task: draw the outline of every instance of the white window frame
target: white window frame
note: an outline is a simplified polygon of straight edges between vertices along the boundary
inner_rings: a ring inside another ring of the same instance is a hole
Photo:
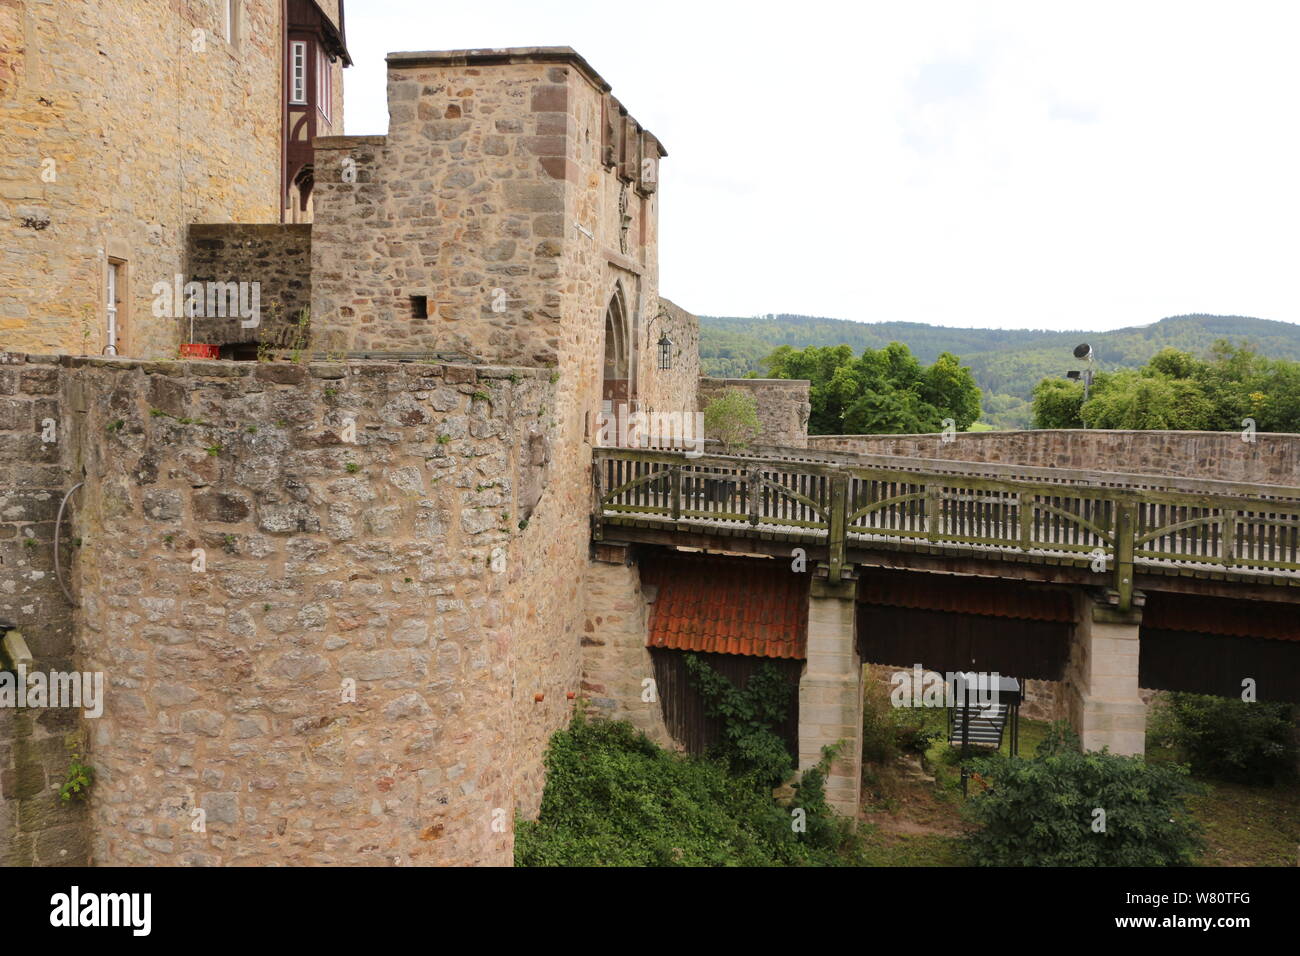
[[[317,75],[317,106],[327,122],[332,122],[332,74],[329,57],[323,47],[317,47],[317,59],[316,63]]]
[[[291,86],[289,102],[294,105],[307,105],[307,41],[290,41],[290,66]]]
[[[106,347],[112,347],[112,354],[117,354],[118,348],[118,322],[119,312],[117,302],[117,296],[120,279],[121,264],[110,260],[107,264],[106,299]]]
[[[224,14],[225,36],[226,41],[233,44],[234,36],[235,0],[224,0]]]

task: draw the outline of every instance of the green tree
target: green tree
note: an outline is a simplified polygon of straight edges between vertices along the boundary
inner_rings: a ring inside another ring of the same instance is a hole
[[[1250,348],[1221,339],[1213,343],[1204,358],[1170,347],[1161,348],[1142,368],[1097,374],[1088,403],[1082,403],[1082,387],[1076,382],[1053,378],[1042,379],[1034,389],[1034,426],[1040,428],[1078,428],[1200,430],[1228,431],[1241,429],[1249,418],[1259,431],[1300,432],[1300,362],[1265,358]]]
[[[1082,383],[1069,379],[1043,378],[1034,389],[1033,400],[1033,427],[1039,429],[1073,429],[1084,427],[1080,411],[1083,403],[1084,389]]]
[[[923,366],[906,345],[893,341],[880,350],[868,347],[856,358],[848,345],[795,349],[787,345],[775,349],[766,361],[771,377],[810,380],[810,411],[809,430],[811,434],[923,433],[941,431],[947,418],[964,431],[980,416],[981,393],[971,373],[954,354],[943,352],[931,366]]]

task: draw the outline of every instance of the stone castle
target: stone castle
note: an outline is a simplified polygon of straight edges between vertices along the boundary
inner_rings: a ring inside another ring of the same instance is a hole
[[[1295,437],[1110,434],[808,437],[808,382],[700,378],[697,318],[659,294],[659,199],[668,153],[578,52],[562,47],[391,53],[386,64],[390,127],[385,136],[341,136],[347,45],[343,0],[134,0],[112,5],[0,1],[0,615],[5,671],[103,675],[102,700],[0,705],[0,840],[6,865],[510,865],[515,819],[538,813],[547,741],[579,708],[630,721],[666,746],[699,747],[679,664],[685,650],[709,653],[740,680],[755,661],[776,661],[797,707],[783,734],[804,768],[836,741],[850,742],[828,775],[828,800],[850,814],[858,807],[864,638],[881,660],[909,666],[924,641],[940,656],[959,618],[965,648],[1025,666],[1027,708],[1073,721],[1087,747],[1141,753],[1145,715],[1138,646],[1164,655],[1150,671],[1166,689],[1190,634],[1224,655],[1214,673],[1291,674],[1289,624],[1299,537],[1251,538],[1253,521],[1290,532],[1300,456]],[[694,471],[680,454],[609,449],[606,413],[620,409],[686,419],[728,388],[754,396],[761,446]],[[1170,539],[1160,557],[1175,569],[1135,568],[1144,542],[1213,520],[1237,536],[1214,574],[1176,563],[1220,557]],[[88,799],[60,800],[59,788],[80,763],[94,770]],[[1137,475],[1095,475],[1099,462],[1122,461]],[[1112,550],[1100,571],[1089,563],[1100,534]],[[1262,609],[1243,635],[1239,597]],[[1267,507],[1252,502],[1259,482],[1276,484]],[[1143,538],[1133,516],[1166,522]],[[806,548],[807,569],[784,570]]]
[[[340,0],[219,0],[183,5],[137,0],[120,16],[105,6],[4,0],[0,4],[0,228],[0,620],[19,630],[28,669],[104,673],[104,714],[91,720],[73,708],[3,710],[0,817],[7,864],[509,863],[514,815],[537,812],[546,738],[569,720],[577,699],[639,692],[648,663],[613,680],[583,650],[623,616],[621,569],[590,561],[591,451],[603,407],[695,411],[698,379],[697,320],[658,294],[658,167],[666,152],[583,58],[568,47],[397,54],[388,57],[389,134],[342,137],[342,69],[350,64]],[[181,312],[170,286],[258,283],[261,310],[255,323],[202,297]],[[56,795],[74,751],[96,770],[93,799],[63,807]],[[796,442],[804,429],[797,399],[763,415]],[[187,361],[190,342],[205,345],[218,360]]]

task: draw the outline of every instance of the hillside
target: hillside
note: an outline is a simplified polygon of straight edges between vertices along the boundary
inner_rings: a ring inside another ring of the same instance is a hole
[[[848,344],[858,353],[865,347],[880,348],[894,340],[907,344],[922,363],[931,363],[944,350],[958,355],[971,369],[984,394],[984,421],[1002,428],[1025,427],[1030,419],[1030,399],[1033,387],[1041,378],[1079,367],[1071,352],[1078,343],[1089,342],[1095,351],[1099,371],[1140,366],[1166,345],[1200,354],[1219,338],[1248,343],[1267,356],[1300,360],[1300,325],[1240,316],[1189,315],[1166,318],[1152,324],[1100,332],[968,328],[951,328],[904,322],[863,323],[846,320],[783,314],[757,318],[701,316],[700,354],[704,374],[740,378],[752,372],[764,374],[763,359],[780,344],[801,347]]]

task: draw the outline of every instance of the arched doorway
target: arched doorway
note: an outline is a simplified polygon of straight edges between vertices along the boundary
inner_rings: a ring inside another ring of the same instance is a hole
[[[628,403],[630,396],[630,338],[628,332],[626,308],[621,287],[617,287],[606,310],[605,323],[603,378],[602,387],[602,399],[607,410],[614,411],[618,405]]]

